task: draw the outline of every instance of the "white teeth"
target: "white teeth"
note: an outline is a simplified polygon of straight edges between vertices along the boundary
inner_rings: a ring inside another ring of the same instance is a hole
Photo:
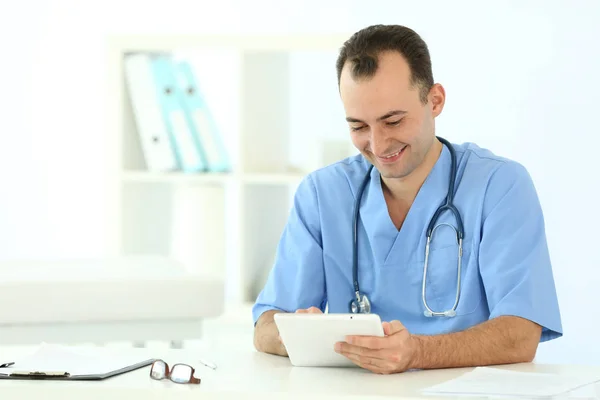
[[[394,157],[400,153],[403,149],[402,147],[402,149],[393,154],[392,154],[388,156],[382,157],[388,159],[389,159]]]

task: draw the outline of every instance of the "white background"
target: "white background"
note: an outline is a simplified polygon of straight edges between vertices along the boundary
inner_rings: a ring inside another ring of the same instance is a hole
[[[600,1],[419,2],[415,1],[304,1],[300,2],[216,0],[212,1],[25,1],[0,3],[0,174],[2,186],[0,198],[0,258],[97,256],[106,252],[107,212],[103,202],[113,176],[108,176],[110,152],[106,145],[105,112],[109,94],[105,91],[106,37],[114,33],[214,32],[350,32],[374,23],[401,23],[418,30],[431,47],[435,80],[445,85],[449,101],[438,123],[438,134],[457,142],[472,141],[523,163],[534,178],[546,217],[548,237],[566,337],[540,347],[539,360],[557,362],[600,363],[600,348],[598,344],[600,293],[600,256],[598,240],[600,182],[597,164],[600,131],[597,120],[600,89]],[[305,93],[308,102],[325,101],[323,110],[331,110],[332,120],[316,133],[345,140],[347,134],[339,120],[339,105],[333,104],[335,84],[329,85],[326,93]],[[294,128],[299,135],[315,131],[308,116]]]

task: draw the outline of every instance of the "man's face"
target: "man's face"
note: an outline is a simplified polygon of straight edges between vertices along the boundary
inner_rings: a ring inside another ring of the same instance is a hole
[[[377,71],[373,77],[354,80],[352,76],[349,62],[344,66],[340,78],[340,93],[350,130],[353,144],[379,171],[384,178],[403,178],[410,174],[423,160],[434,140],[434,119],[442,110],[444,93],[441,85],[435,85],[429,93],[427,105],[420,101],[420,87],[411,85],[409,65],[398,52],[386,52],[379,55]]]

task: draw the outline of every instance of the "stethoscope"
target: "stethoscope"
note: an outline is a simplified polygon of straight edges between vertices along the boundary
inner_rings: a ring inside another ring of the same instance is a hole
[[[446,140],[440,137],[437,137],[449,150],[451,158],[450,176],[448,190],[445,202],[437,209],[429,223],[426,233],[427,242],[426,243],[422,287],[422,301],[425,307],[424,316],[429,317],[436,316],[451,317],[455,317],[460,295],[461,275],[462,243],[464,236],[464,230],[462,220],[459,212],[453,203],[454,193],[454,187],[457,170],[457,166],[456,155],[453,146]],[[451,309],[444,311],[433,311],[429,306],[426,299],[426,281],[429,257],[429,251],[430,245],[435,229],[442,225],[446,225],[454,229],[456,233],[458,246],[457,284],[455,302]],[[360,293],[358,278],[358,225],[360,204],[363,193],[367,184],[370,180],[370,175],[374,165],[371,165],[368,170],[358,192],[354,207],[353,232],[353,281],[355,294],[355,298],[350,301],[350,311],[353,313],[370,313],[371,309],[371,305],[370,301],[366,295]],[[458,229],[451,225],[446,223],[442,223],[436,226],[435,224],[441,213],[446,210],[452,211],[457,221]]]

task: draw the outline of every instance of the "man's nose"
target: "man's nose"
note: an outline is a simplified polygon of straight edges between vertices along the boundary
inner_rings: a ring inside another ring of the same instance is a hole
[[[371,130],[370,139],[370,146],[372,153],[378,156],[384,155],[386,150],[386,141],[383,133],[376,128]]]

